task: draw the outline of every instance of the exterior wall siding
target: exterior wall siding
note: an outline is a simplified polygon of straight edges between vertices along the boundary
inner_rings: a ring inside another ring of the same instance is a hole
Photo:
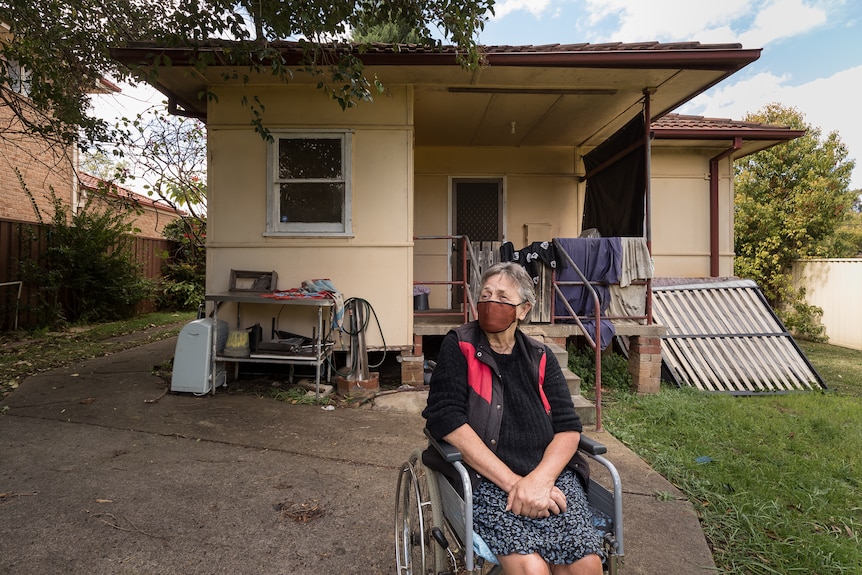
[[[416,149],[416,204],[415,227],[417,236],[443,236],[452,234],[450,196],[451,178],[502,178],[504,190],[504,239],[513,243],[517,250],[525,246],[525,224],[547,224],[551,237],[573,237],[579,235],[583,204],[583,185],[579,183],[576,171],[576,152],[574,148],[531,148],[421,147]],[[445,240],[417,241],[415,261],[416,279],[447,279],[449,261],[449,242]],[[442,308],[448,306],[448,294],[445,286],[431,287],[429,302],[431,308]]]
[[[685,149],[654,146],[651,164],[652,222],[652,248],[656,277],[710,277],[710,214],[709,159],[719,153],[721,149]],[[719,276],[726,277],[733,276],[733,175],[731,162],[726,159],[719,162]]]
[[[271,130],[289,129],[307,131],[345,128],[352,131],[353,237],[290,237],[266,235],[267,202],[266,143],[251,127],[248,109],[240,104],[241,92],[238,88],[217,89],[219,102],[210,104],[208,119],[208,198],[207,293],[227,291],[231,269],[277,271],[279,290],[299,287],[305,279],[329,278],[345,298],[357,297],[369,301],[378,317],[384,336],[371,327],[365,336],[367,345],[412,346],[413,210],[412,89],[390,85],[385,95],[341,112],[337,104],[313,87],[298,85],[254,88],[266,106],[264,124]],[[260,322],[267,335],[278,306],[246,306],[241,309],[243,328]],[[312,322],[298,309],[279,314],[279,328],[310,336]],[[220,317],[231,318],[236,308],[227,304]]]

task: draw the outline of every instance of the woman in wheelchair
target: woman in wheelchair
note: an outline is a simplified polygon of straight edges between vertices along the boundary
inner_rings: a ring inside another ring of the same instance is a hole
[[[473,511],[474,531],[488,546],[507,575],[534,574],[601,575],[601,538],[592,525],[585,494],[588,472],[586,461],[577,451],[582,426],[558,362],[544,345],[524,335],[517,325],[526,319],[535,301],[532,282],[523,267],[514,263],[501,263],[490,267],[483,275],[478,306],[478,319],[453,330],[443,340],[431,380],[427,405],[423,413],[430,436],[447,441],[460,451],[473,481]]]

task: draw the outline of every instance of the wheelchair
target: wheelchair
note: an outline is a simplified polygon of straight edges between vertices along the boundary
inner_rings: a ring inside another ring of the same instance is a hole
[[[444,474],[431,469],[422,462],[422,448],[415,450],[401,467],[398,477],[395,507],[395,530],[396,574],[401,575],[498,575],[503,572],[485,547],[485,558],[474,540],[472,509],[472,494],[470,478],[457,449],[446,443],[432,439],[426,430],[430,444],[454,470],[453,476],[460,482],[460,492]],[[624,556],[622,501],[622,488],[619,475],[612,463],[602,456],[607,452],[606,447],[594,439],[581,435],[579,449],[589,460],[604,467],[600,484],[591,471],[587,497],[593,516],[593,525],[602,535],[604,556],[603,569],[609,575],[618,575]],[[607,489],[602,483],[610,484]]]

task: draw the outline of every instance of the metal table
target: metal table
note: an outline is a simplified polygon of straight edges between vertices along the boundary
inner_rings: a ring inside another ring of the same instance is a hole
[[[248,357],[238,357],[219,355],[217,347],[217,337],[213,337],[211,355],[212,361],[211,370],[214,382],[218,363],[235,363],[238,369],[238,363],[262,363],[291,365],[290,379],[293,380],[293,366],[298,365],[314,365],[316,370],[315,379],[315,393],[318,398],[322,367],[332,349],[323,341],[324,327],[324,309],[329,319],[334,302],[331,298],[291,297],[273,297],[268,294],[241,292],[222,292],[224,293],[207,294],[204,299],[213,302],[213,329],[217,331],[219,306],[225,302],[233,302],[237,304],[236,317],[236,328],[241,330],[241,304],[297,306],[311,306],[317,308],[317,325],[312,341],[312,354],[251,353]],[[215,394],[215,384],[211,392]],[[327,367],[327,381],[329,376]]]

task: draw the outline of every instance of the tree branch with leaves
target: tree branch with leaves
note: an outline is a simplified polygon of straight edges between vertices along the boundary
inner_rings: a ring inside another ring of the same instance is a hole
[[[363,67],[354,50],[345,50],[351,29],[394,20],[419,31],[423,38],[430,39],[434,28],[443,41],[457,46],[461,63],[470,68],[482,63],[477,37],[493,8],[494,0],[301,0],[293,3],[276,0],[211,0],[175,3],[158,0],[116,0],[109,2],[82,0],[9,0],[0,6],[0,22],[6,26],[0,32],[0,106],[7,106],[29,131],[65,144],[82,141],[88,144],[113,141],[112,127],[92,114],[86,94],[93,90],[100,78],[109,77],[117,81],[152,80],[160,67],[171,63],[163,60],[135,70],[126,69],[111,58],[110,50],[141,42],[170,47],[190,48],[194,67],[200,71],[215,63],[211,51],[195,49],[215,41],[232,41],[230,50],[222,54],[228,65],[246,70],[247,74],[264,71],[280,81],[289,82],[297,69],[323,75],[320,84],[344,108],[372,98],[376,85],[364,76]],[[297,66],[289,66],[270,43],[284,40],[304,41],[303,61]],[[16,69],[28,70],[28,94],[23,96],[14,90]]]

